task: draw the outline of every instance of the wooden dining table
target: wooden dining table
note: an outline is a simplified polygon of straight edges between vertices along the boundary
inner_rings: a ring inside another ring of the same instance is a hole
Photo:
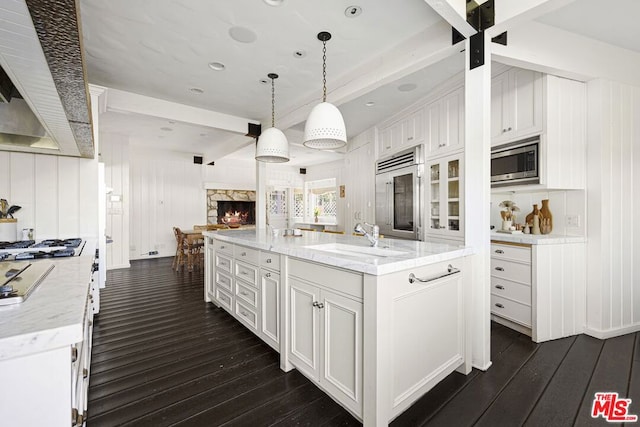
[[[196,245],[203,242],[204,237],[203,234],[203,230],[195,230],[182,230],[182,233],[186,241],[188,247],[187,254],[187,265],[188,271],[193,271],[194,264],[194,260],[193,258],[194,254],[192,248]]]

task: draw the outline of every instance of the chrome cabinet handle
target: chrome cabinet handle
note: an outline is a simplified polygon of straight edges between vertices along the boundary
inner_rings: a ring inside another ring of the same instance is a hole
[[[504,271],[504,268],[502,267],[495,267],[495,270],[500,271]]]
[[[225,249],[225,246],[223,245],[219,247],[221,248],[219,249]]]
[[[243,311],[240,312],[242,316],[247,317],[248,317],[248,316],[247,312]]]
[[[268,277],[266,278],[271,277],[271,273],[267,272],[265,275],[265,277]]]
[[[429,282],[452,275],[456,274],[461,272],[461,270],[452,266],[450,263],[447,268],[447,272],[430,278],[420,278],[416,277],[413,273],[410,273],[408,280],[410,284],[417,282],[425,283]]]
[[[313,306],[318,308],[320,309],[324,308],[324,304],[320,302],[314,301],[312,304]]]
[[[499,249],[498,249],[494,251],[496,252],[494,253],[500,254],[504,254],[504,251]]]
[[[243,255],[243,257],[247,255],[247,253],[246,252],[242,252],[241,255],[242,257]]]
[[[495,306],[499,308],[504,308],[504,306],[500,303],[496,303]]]
[[[494,287],[500,290],[504,290],[505,289],[504,286],[500,285],[497,285]]]
[[[266,263],[271,263],[272,261],[270,258],[266,260]]]
[[[243,291],[239,292],[242,294],[240,295],[247,296],[248,294],[248,293]]]

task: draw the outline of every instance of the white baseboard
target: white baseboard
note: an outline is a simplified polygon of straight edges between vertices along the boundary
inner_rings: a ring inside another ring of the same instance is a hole
[[[633,325],[627,326],[619,328],[603,330],[592,328],[587,327],[584,329],[584,333],[595,338],[602,339],[606,339],[615,337],[623,335],[640,331],[640,324],[635,324]]]

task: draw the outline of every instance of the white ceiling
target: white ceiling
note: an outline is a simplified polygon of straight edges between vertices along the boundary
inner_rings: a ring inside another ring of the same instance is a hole
[[[428,28],[441,22],[441,18],[422,0],[366,1],[339,0],[305,1],[284,0],[279,7],[268,6],[264,0],[213,1],[209,0],[111,0],[80,0],[80,6],[88,79],[91,83],[205,109],[261,121],[264,127],[270,126],[271,104],[271,86],[260,82],[272,71],[279,74],[276,84],[276,120],[308,103],[310,97],[322,98],[322,44],[316,38],[318,31],[330,31],[334,36],[327,44],[327,84],[331,101],[331,84]],[[352,137],[419,99],[444,80],[463,70],[463,54],[458,54],[429,67],[377,88],[339,106],[345,119],[348,136]],[[543,17],[538,21],[602,41],[638,51],[638,28],[632,20],[640,11],[640,0],[615,0],[604,4],[595,0],[577,0]],[[214,145],[233,140],[234,134],[188,123],[169,123],[165,118],[108,112],[101,116],[100,129],[129,136],[132,143],[195,153],[205,153]],[[296,123],[291,128],[298,131],[290,136],[293,166],[307,166],[336,159],[339,154],[314,151],[301,147],[299,133],[304,123]],[[248,44],[231,39],[230,30],[238,27],[249,30],[248,37],[255,36],[255,41]],[[253,146],[248,146],[227,157],[235,159],[253,158]],[[362,14],[354,18],[345,16],[345,9],[354,4],[362,6]],[[225,71],[213,71],[207,65],[213,61],[225,63]],[[415,84],[416,88],[408,93],[397,88],[407,83]],[[295,51],[306,52],[306,57],[296,58]],[[190,88],[203,89],[201,94],[193,93]],[[376,102],[372,108],[364,105],[369,101]]]

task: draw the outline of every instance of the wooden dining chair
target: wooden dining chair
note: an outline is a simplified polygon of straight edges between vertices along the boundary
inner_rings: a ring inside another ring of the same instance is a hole
[[[185,259],[186,255],[185,248],[185,240],[181,231],[179,227],[173,227],[174,234],[176,239],[176,251],[172,265],[172,269],[177,270],[185,264]]]

